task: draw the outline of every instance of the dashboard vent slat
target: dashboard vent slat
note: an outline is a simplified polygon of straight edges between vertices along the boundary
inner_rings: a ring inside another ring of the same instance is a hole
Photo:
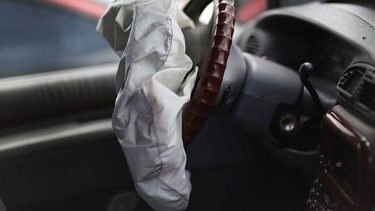
[[[254,55],[258,55],[260,54],[261,46],[262,48],[260,40],[256,34],[254,34],[250,36],[247,42],[245,47],[245,51]]]
[[[339,94],[339,102],[343,103],[343,105],[346,105],[348,109],[352,110],[356,110],[362,114],[364,118],[371,119],[375,121],[375,67],[368,64],[362,63],[358,63],[349,67],[344,73],[339,81],[337,85],[337,90]]]
[[[353,95],[357,88],[359,83],[361,80],[362,76],[365,71],[365,69],[360,67],[352,67],[342,76],[337,86],[340,88],[339,91],[344,92],[345,92],[346,95],[350,97]]]
[[[360,84],[357,91],[358,94],[357,99],[357,106],[362,110],[366,112],[371,115],[375,115],[375,78],[373,74],[369,73],[365,75],[364,79]]]

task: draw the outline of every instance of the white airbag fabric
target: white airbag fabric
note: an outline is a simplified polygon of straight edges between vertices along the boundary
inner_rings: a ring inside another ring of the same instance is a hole
[[[190,59],[185,53],[185,43],[179,24],[184,27],[192,26],[191,22],[177,7],[174,1],[168,0],[118,0],[111,4],[99,22],[98,29],[108,41],[116,52],[121,58],[115,81],[117,96],[112,122],[115,133],[120,142],[128,163],[137,191],[143,199],[149,203],[155,210],[162,211],[184,210],[187,206],[191,189],[188,173],[185,169],[186,157],[181,136],[181,124],[182,108],[190,99],[190,95],[196,79],[196,71],[189,72],[193,66]]]

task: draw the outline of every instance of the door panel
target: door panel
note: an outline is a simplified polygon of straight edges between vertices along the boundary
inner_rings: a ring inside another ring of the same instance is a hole
[[[110,119],[115,96],[113,84],[113,79],[116,69],[116,65],[104,65],[100,66],[57,71],[52,73],[44,73],[0,79],[0,96],[2,100],[0,114],[0,196],[8,210],[104,210],[114,195],[127,190],[134,191],[132,180],[121,147],[112,130]]]

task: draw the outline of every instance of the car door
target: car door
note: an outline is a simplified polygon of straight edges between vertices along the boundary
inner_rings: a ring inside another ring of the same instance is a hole
[[[110,121],[115,95],[113,80],[118,64],[112,63],[118,59],[108,45],[95,30],[96,20],[74,12],[65,10],[55,5],[49,5],[38,2],[10,1],[1,1],[0,6],[0,130],[0,196],[8,210],[105,210],[113,196],[124,191],[133,191],[132,182],[123,153],[113,133]]]

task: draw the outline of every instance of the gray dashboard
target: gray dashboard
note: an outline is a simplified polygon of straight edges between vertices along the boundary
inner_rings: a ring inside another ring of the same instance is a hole
[[[250,38],[259,31],[264,33],[266,39],[273,34],[273,36],[283,36],[288,39],[291,43],[307,41],[312,41],[316,44],[329,42],[329,38],[337,40],[341,45],[345,45],[353,51],[354,55],[353,62],[359,61],[371,63],[375,62],[375,51],[372,47],[375,43],[375,23],[374,16],[375,8],[368,6],[334,3],[326,3],[315,2],[311,3],[292,7],[287,7],[270,11],[265,13],[256,20],[249,24],[237,43],[244,49]],[[262,41],[267,45],[272,46],[275,40],[270,39]],[[283,53],[294,53],[289,49],[284,49]],[[289,45],[284,47],[297,47]],[[348,53],[346,48],[343,53]],[[326,36],[328,40],[323,40]],[[269,56],[267,55],[259,55],[262,56]]]
[[[244,27],[241,34],[238,38],[237,43],[245,55],[251,55],[265,61],[281,65],[280,72],[285,67],[298,75],[301,65],[306,62],[311,63],[314,69],[309,79],[317,94],[324,109],[324,113],[332,109],[338,104],[344,107],[358,118],[367,122],[375,122],[375,107],[373,94],[374,90],[375,60],[375,7],[369,4],[314,2],[311,3],[276,9],[266,12]],[[306,164],[306,160],[313,158],[318,154],[319,149],[302,150],[285,147],[269,146],[277,157],[289,163],[295,164],[296,160],[305,160],[301,163]],[[281,81],[285,84],[291,83],[298,84],[298,80],[284,81],[275,70],[273,75],[268,78],[267,87]],[[315,114],[304,106],[303,110],[319,124],[321,116]],[[266,114],[275,112],[271,115],[277,115],[277,109],[273,111],[264,111],[265,105],[261,113]],[[268,129],[278,141],[281,137],[272,133],[272,125]],[[279,93],[280,89],[276,89],[272,92]],[[258,60],[257,64],[264,63]],[[297,142],[302,140],[297,137]],[[257,73],[253,69],[252,74]],[[245,113],[245,109],[239,111]],[[289,94],[284,92],[283,96]],[[264,99],[260,98],[259,103]],[[320,139],[316,137],[312,139]]]
[[[315,2],[306,4],[272,10],[263,14],[254,21],[245,27],[237,43],[243,51],[282,65],[298,72],[299,67],[305,62],[313,63],[314,71],[310,78],[310,80],[326,108],[330,109],[336,104],[337,100],[353,101],[344,97],[340,97],[340,88],[336,89],[337,84],[343,81],[342,77],[354,67],[369,69],[367,65],[371,66],[375,64],[375,6],[368,4],[329,3]],[[352,87],[359,84],[351,84]],[[365,70],[360,73],[365,73]]]

